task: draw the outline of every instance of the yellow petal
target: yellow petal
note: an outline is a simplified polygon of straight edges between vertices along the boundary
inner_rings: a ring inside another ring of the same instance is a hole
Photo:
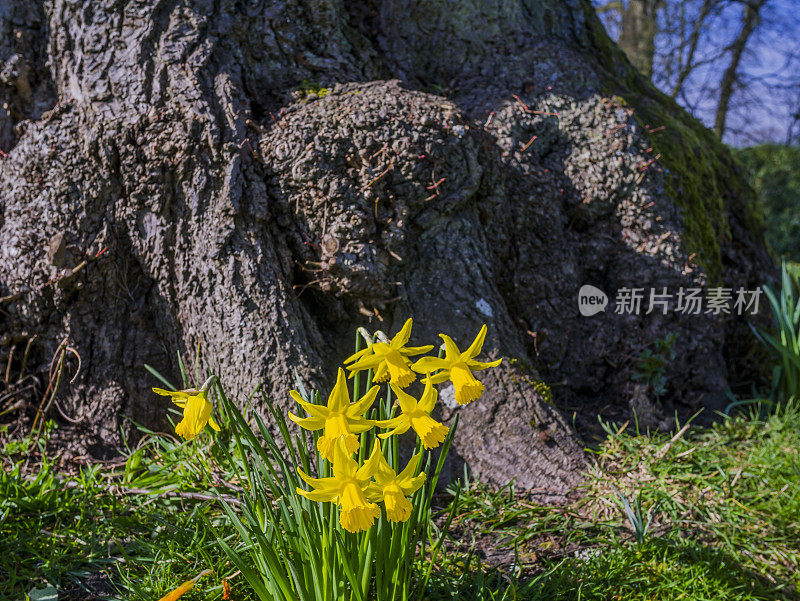
[[[461,356],[461,353],[455,343],[448,335],[444,334],[440,334],[440,337],[444,340],[445,344],[446,360],[449,362],[454,362],[459,360]]]
[[[446,369],[438,372],[430,376],[431,382],[433,384],[439,384],[450,379],[450,370]]]
[[[324,428],[325,424],[325,419],[318,417],[301,418],[289,412],[288,415],[291,420],[303,428],[310,431],[315,431]]]
[[[443,358],[431,357],[423,357],[410,366],[414,372],[425,374],[426,373],[432,373],[437,370],[442,369],[446,369],[450,366],[450,362]]]
[[[398,482],[406,495],[411,495],[419,489],[424,483],[426,479],[426,475],[424,472],[419,474],[415,477],[408,480],[400,481],[399,479]]]
[[[400,435],[406,432],[410,428],[410,424],[405,424],[394,429],[388,432],[378,434],[378,437],[383,440],[385,440],[395,435]]]
[[[306,491],[298,487],[297,486],[296,493],[312,501],[319,502],[332,502],[337,499],[337,495],[336,491],[318,490]]]
[[[329,438],[336,439],[341,436],[347,436],[352,434],[349,425],[349,421],[344,413],[332,413],[325,421],[325,428],[324,435]]]
[[[345,530],[352,533],[369,530],[375,519],[380,517],[380,509],[375,503],[367,503],[366,505],[352,508],[346,510],[342,509],[340,515],[340,523]]]
[[[393,384],[389,385],[397,397],[397,401],[403,413],[408,414],[413,413],[417,408],[417,400]]]
[[[351,433],[358,434],[365,432],[369,430],[375,426],[375,421],[363,419],[357,419],[349,418],[348,422]]]
[[[204,395],[196,395],[188,398],[184,409],[183,418],[180,423],[176,426],[176,433],[188,440],[197,436],[202,430],[208,422],[211,415],[212,406],[204,397]]]
[[[360,371],[376,368],[383,360],[382,356],[371,354],[363,357],[351,365],[347,366],[347,369],[351,372],[351,376]]]
[[[429,373],[425,381],[425,388],[418,404],[418,409],[428,414],[430,414],[433,410],[438,397],[438,391],[433,386],[433,381]]]
[[[378,502],[383,500],[383,488],[374,482],[372,482],[364,489],[365,495],[370,502]]]
[[[412,347],[404,347],[397,350],[402,354],[406,356],[411,356],[420,354],[428,352],[433,349],[433,345],[424,345],[426,346]]]
[[[180,586],[161,598],[159,601],[175,601],[187,592],[194,588],[195,584],[195,580],[190,580],[185,582]]]
[[[347,382],[344,370],[339,367],[336,383],[329,397],[327,406],[330,411],[340,413],[345,411],[350,402],[349,392],[347,386]]]
[[[190,395],[188,391],[169,391],[164,389],[158,388],[152,388],[153,392],[162,396],[169,396],[174,404],[182,408],[186,405],[186,400]],[[198,391],[190,391],[195,393]]]
[[[382,362],[375,371],[373,375],[373,382],[383,383],[389,380],[390,378],[387,365],[385,361]]]
[[[475,357],[479,354],[483,346],[487,331],[487,326],[484,324],[480,329],[478,334],[471,345],[469,347],[462,355],[462,359],[466,361]]]
[[[214,573],[209,569],[207,569],[202,571],[199,575],[192,579],[183,583],[177,588],[160,599],[159,601],[175,601],[184,594],[193,588],[198,580],[204,576]]]
[[[196,435],[189,426],[187,421],[183,418],[175,427],[176,434],[177,434],[186,440],[189,440],[195,437]]]
[[[405,415],[399,415],[399,416],[386,420],[377,420],[375,423],[378,427],[383,428],[395,428],[399,426],[404,423],[408,423],[408,417]]]
[[[216,431],[221,431],[220,427],[214,419],[212,415],[211,417],[209,417],[208,423],[211,428]]]
[[[334,443],[333,464],[334,477],[341,480],[354,478],[358,468],[356,461],[352,457],[352,453],[356,450],[351,447],[347,445],[346,437],[341,437]],[[354,435],[353,438],[355,441],[356,449],[358,448],[358,442]]]
[[[364,481],[368,481],[375,473],[381,465],[381,460],[385,462],[379,442],[375,440],[372,451],[369,458],[364,463],[356,472],[355,477],[357,480]]]
[[[360,400],[350,405],[346,410],[346,415],[349,417],[358,417],[363,415],[373,403],[380,389],[380,387],[376,385],[371,388]]]
[[[326,491],[335,491],[338,487],[338,485],[335,478],[327,477],[329,478],[313,478],[307,474],[300,468],[296,466],[296,469],[302,480],[315,489]]]
[[[371,346],[369,346],[355,353],[344,360],[343,362],[345,365],[363,357],[366,355],[371,354],[372,352]]]
[[[393,338],[390,345],[394,349],[398,349],[402,347],[407,343],[410,338],[411,331],[413,323],[412,318],[408,318],[405,323],[401,329]]]
[[[310,403],[303,399],[299,392],[294,390],[290,391],[290,395],[297,403],[301,405],[306,412],[313,417],[327,417],[329,412],[327,407]]]
[[[471,371],[478,371],[486,369],[495,367],[501,364],[502,359],[498,359],[490,362],[481,362],[474,360],[470,360],[466,362],[467,365]]]
[[[151,389],[153,392],[162,396],[168,396],[174,399],[187,399],[190,395],[189,391],[171,391],[155,387]],[[197,391],[190,391],[196,394],[197,394]]]
[[[411,458],[406,466],[397,477],[397,480],[401,482],[409,481],[414,478],[420,461],[422,457],[422,453],[418,453]]]
[[[354,479],[340,487],[340,494],[338,500],[341,506],[340,522],[343,528],[350,532],[355,532],[369,529],[373,523],[375,518],[380,517],[380,510],[377,505],[368,501],[365,495],[365,491],[357,484]]]
[[[358,438],[351,433],[346,435],[332,436],[322,435],[317,442],[317,447],[321,455],[326,459],[331,462],[335,461],[335,451],[339,441],[342,440],[346,450],[350,455],[359,448]]]

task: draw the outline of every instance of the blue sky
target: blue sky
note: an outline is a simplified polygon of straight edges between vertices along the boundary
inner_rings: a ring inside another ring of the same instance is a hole
[[[741,63],[741,86],[734,94],[728,116],[729,127],[724,140],[739,147],[766,141],[785,142],[792,116],[800,107],[800,0],[768,0],[762,11],[762,21],[749,39],[747,52]],[[728,53],[721,59],[709,62],[697,70],[688,81],[683,94],[677,99],[709,127],[713,125],[718,95],[718,85],[730,57]],[[712,26],[705,30],[698,48],[697,58],[701,61],[709,60],[732,42],[740,29],[743,10],[742,3],[733,0],[723,2]],[[666,50],[674,38],[662,33],[657,40],[657,57],[662,65],[671,56]],[[698,12],[701,0],[685,0],[683,4],[690,24]],[[680,0],[665,0],[672,7],[680,6]],[[597,5],[605,4],[607,0],[595,0]],[[659,81],[661,89],[668,87]]]

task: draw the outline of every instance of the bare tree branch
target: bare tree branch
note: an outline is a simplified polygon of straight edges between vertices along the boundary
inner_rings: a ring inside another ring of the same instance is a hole
[[[759,13],[767,0],[753,0],[745,3],[744,15],[740,32],[729,49],[731,53],[731,59],[722,77],[720,88],[719,100],[715,117],[714,130],[720,137],[724,136],[729,105],[736,81],[740,62],[748,41],[759,21]]]

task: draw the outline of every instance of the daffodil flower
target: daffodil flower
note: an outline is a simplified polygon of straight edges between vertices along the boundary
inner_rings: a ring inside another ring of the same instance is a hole
[[[374,476],[374,482],[367,487],[367,498],[372,501],[383,501],[389,521],[398,522],[403,522],[409,519],[412,509],[412,505],[408,498],[422,486],[426,478],[426,473],[421,473],[415,476],[422,454],[419,453],[412,457],[406,467],[398,475],[381,454],[379,461],[379,466]]]
[[[154,393],[164,396],[169,396],[174,404],[183,409],[183,418],[176,426],[176,433],[187,440],[194,438],[204,429],[207,424],[214,430],[219,431],[220,427],[214,420],[212,416],[212,405],[207,399],[207,392],[216,376],[212,376],[200,389],[189,389],[177,391],[170,391],[158,388],[152,388]]]
[[[379,462],[382,457],[378,441],[376,441],[370,456],[360,468],[344,444],[344,438],[339,438],[334,445],[333,477],[316,479],[309,476],[298,467],[297,471],[301,477],[313,490],[307,491],[297,487],[296,492],[312,501],[337,503],[340,509],[340,523],[345,530],[352,532],[369,529],[376,518],[380,518],[380,508],[374,503],[368,500],[365,493],[371,479],[379,467]]]
[[[187,592],[193,589],[198,580],[202,577],[213,573],[211,569],[206,569],[194,578],[185,582],[171,592],[164,596],[158,601],[176,601]]]
[[[342,437],[347,452],[351,454],[359,448],[358,434],[368,430],[374,426],[374,422],[366,419],[363,416],[373,403],[379,390],[379,386],[374,386],[355,403],[351,403],[344,370],[339,368],[336,383],[329,397],[327,406],[317,405],[305,401],[298,391],[289,391],[292,397],[311,416],[303,419],[289,412],[290,419],[306,430],[314,431],[325,429],[317,444],[318,450],[325,459],[333,462],[335,443]]]
[[[449,379],[453,383],[455,390],[455,399],[461,406],[481,397],[485,388],[483,384],[473,376],[473,372],[496,366],[501,363],[501,359],[490,362],[479,362],[474,359],[481,351],[488,328],[484,324],[475,339],[468,349],[462,353],[452,339],[444,334],[439,334],[445,344],[445,358],[424,357],[415,362],[410,368],[416,372],[421,373],[430,373],[440,370],[432,376],[433,383],[437,384]]]
[[[384,439],[396,434],[402,434],[412,428],[420,438],[424,447],[428,449],[438,447],[446,438],[449,428],[432,418],[430,414],[435,405],[438,395],[430,376],[426,380],[426,384],[422,397],[418,401],[394,385],[390,385],[396,395],[401,411],[400,415],[392,419],[377,421],[377,425],[382,428],[388,428],[392,430],[378,436]]]
[[[410,317],[390,342],[376,342],[371,344],[366,348],[345,359],[344,364],[355,362],[347,367],[351,375],[363,370],[374,369],[373,381],[382,382],[387,380],[401,388],[405,388],[416,380],[416,376],[410,368],[410,360],[406,357],[428,352],[434,347],[430,345],[419,347],[405,347],[410,337],[413,322]]]

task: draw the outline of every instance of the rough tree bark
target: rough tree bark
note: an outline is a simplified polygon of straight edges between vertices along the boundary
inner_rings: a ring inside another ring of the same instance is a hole
[[[11,0],[0,13],[0,65],[25,64],[25,69],[3,69],[5,156],[0,166],[0,359],[19,375],[24,347],[35,336],[26,363],[42,384],[29,399],[28,416],[45,391],[47,365],[64,338],[83,360],[75,382],[62,381],[56,406],[77,423],[60,429],[77,455],[113,452],[126,417],[150,425],[161,423],[165,403],[148,390],[155,382],[141,367],[146,363],[176,375],[175,351],[189,358],[200,344],[202,367],[216,371],[234,396],[242,399],[261,380],[271,396],[286,405],[294,367],[310,385],[324,389],[350,346],[355,325],[394,330],[411,314],[416,322],[413,342],[431,341],[444,329],[466,344],[484,321],[490,325],[485,357],[506,357],[502,368],[486,376],[486,397],[462,409],[453,409],[443,388],[442,417],[463,413],[454,453],[485,480],[558,496],[574,485],[584,460],[573,424],[592,424],[598,412],[626,417],[637,353],[655,338],[677,331],[679,355],[669,369],[669,390],[661,416],[722,403],[732,360],[741,356],[744,321],[729,315],[577,315],[577,290],[589,282],[611,293],[624,286],[677,288],[711,282],[754,287],[768,264],[751,206],[753,199],[726,150],[703,128],[645,82],[607,38],[587,0],[381,1],[370,0],[128,1]]]

